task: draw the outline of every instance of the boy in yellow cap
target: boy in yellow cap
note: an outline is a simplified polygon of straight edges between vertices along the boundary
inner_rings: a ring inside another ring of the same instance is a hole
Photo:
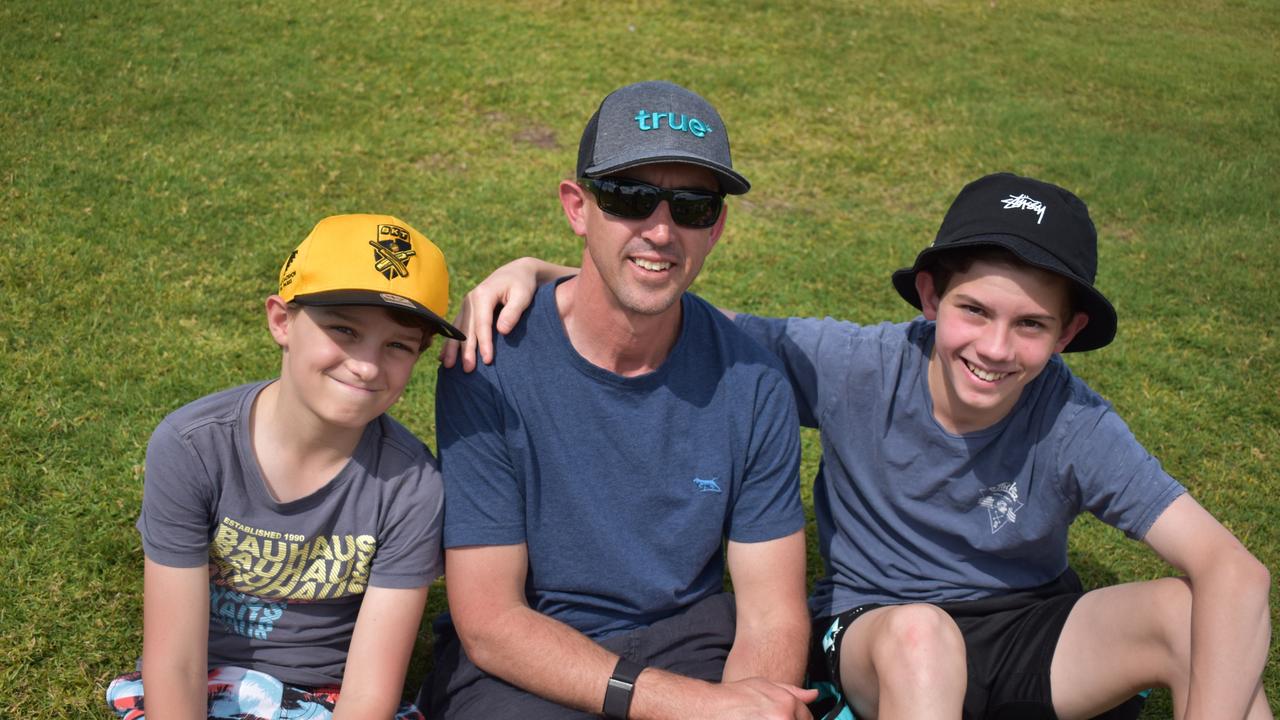
[[[122,717],[247,717],[422,718],[415,706],[401,702],[403,680],[430,584],[441,572],[442,483],[436,460],[421,441],[385,413],[402,394],[415,364],[436,333],[460,340],[464,335],[447,322],[448,272],[440,250],[406,222],[385,215],[342,215],[323,219],[283,263],[278,292],[265,299],[269,333],[282,350],[281,377],[221,391],[182,407],[161,421],[148,444],[143,503],[137,524],[145,553],[143,654],[139,671],[116,678],[107,689],[108,704]]]

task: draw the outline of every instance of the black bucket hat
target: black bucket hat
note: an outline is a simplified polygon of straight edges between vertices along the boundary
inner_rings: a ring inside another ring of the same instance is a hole
[[[918,255],[913,266],[896,271],[892,277],[895,288],[906,301],[920,309],[921,301],[915,286],[915,276],[937,254],[963,247],[996,246],[1006,249],[1028,264],[1060,275],[1072,281],[1079,291],[1076,295],[1079,310],[1087,314],[1090,320],[1062,352],[1086,351],[1103,347],[1112,341],[1116,333],[1117,317],[1113,305],[1093,286],[1097,269],[1097,234],[1085,203],[1072,193],[1056,185],[1008,173],[998,173],[983,177],[967,185],[953,201],[932,244]]]

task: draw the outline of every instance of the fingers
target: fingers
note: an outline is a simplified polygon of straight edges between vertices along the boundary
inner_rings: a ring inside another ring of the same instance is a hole
[[[807,705],[816,701],[819,695],[819,691],[815,689],[803,689],[788,685],[784,686],[799,702],[798,706],[795,708],[794,715],[795,720],[812,720],[812,716],[808,710]]]
[[[492,303],[480,302],[474,297],[479,290],[473,289],[464,298],[460,309],[453,322],[454,326],[461,330],[466,337],[463,341],[448,339],[444,342],[439,355],[442,365],[447,368],[455,367],[460,357],[464,372],[471,372],[475,367],[475,357],[477,337],[481,330],[488,334],[492,316]]]
[[[492,342],[491,338],[493,317],[494,302],[478,295],[481,291],[479,287],[470,292],[465,298],[460,318],[463,325],[459,326],[467,336],[467,340],[461,346],[462,367],[465,373],[473,371],[476,366],[477,345],[483,343],[488,346],[488,354],[485,361],[487,365],[492,362]]]
[[[452,368],[456,362],[459,351],[460,342],[452,339],[445,339],[438,354],[438,357],[442,365],[446,368]]]
[[[497,331],[504,335],[511,331],[532,302],[538,283],[538,261],[520,259],[498,268],[464,297],[461,309],[454,324],[468,337],[465,341],[445,341],[439,356],[444,367],[453,367],[460,358],[464,372],[471,372],[476,368],[477,357],[486,364],[492,363],[494,358],[493,330],[495,309],[501,308],[497,320]]]

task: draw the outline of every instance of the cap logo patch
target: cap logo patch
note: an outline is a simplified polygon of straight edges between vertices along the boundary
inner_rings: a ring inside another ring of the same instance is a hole
[[[389,293],[379,293],[380,297],[386,302],[403,306],[411,309],[415,309],[414,303],[410,300],[401,296]]]
[[[1041,224],[1046,208],[1044,204],[1031,198],[1025,194],[1021,194],[1016,196],[1011,196],[1002,200],[1003,204],[1003,209],[1025,209],[1037,213],[1038,217],[1037,224]]]
[[[689,117],[685,114],[667,111],[651,112],[641,109],[634,118],[641,131],[647,131],[661,129],[665,120],[666,127],[673,131],[687,132],[701,139],[714,129],[696,117]]]
[[[389,280],[409,276],[407,265],[408,259],[417,253],[412,249],[407,229],[394,225],[382,224],[378,226],[378,238],[368,243],[374,248],[374,269]]]

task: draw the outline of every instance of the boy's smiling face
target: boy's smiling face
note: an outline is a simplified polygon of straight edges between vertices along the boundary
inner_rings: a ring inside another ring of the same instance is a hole
[[[390,408],[400,397],[424,346],[423,330],[399,325],[384,308],[357,306],[306,306],[292,310],[274,295],[276,303],[268,302],[268,320],[277,341],[285,349],[282,371],[282,384],[288,385],[289,394],[323,422],[337,427],[360,428]]]
[[[915,276],[925,318],[937,321],[934,347],[929,361],[928,384],[937,421],[950,432],[963,433],[976,431],[994,425],[1012,410],[1025,386],[1037,377],[1055,353],[1061,351],[1087,323],[1087,316],[1079,312],[1070,317],[1069,281],[1057,275],[1030,267],[977,259],[967,271],[955,273],[940,297],[930,272],[921,271]]]

